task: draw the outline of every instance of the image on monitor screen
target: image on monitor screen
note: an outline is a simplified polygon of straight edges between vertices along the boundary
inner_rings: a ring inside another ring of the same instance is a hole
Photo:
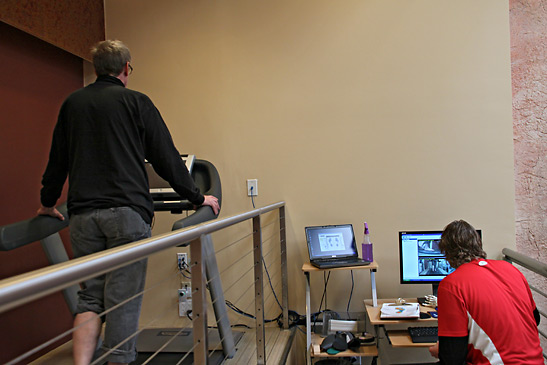
[[[447,275],[455,270],[450,266],[439,249],[439,244],[442,231],[416,231],[412,232],[399,232],[400,275],[402,284],[413,284],[438,283]]]
[[[440,281],[455,270],[450,265],[441,252],[439,247],[442,231],[405,231],[399,233],[399,250],[400,272],[400,284],[432,284],[434,294]],[[476,231],[481,235],[481,230]]]
[[[431,257],[419,257],[419,271],[418,275],[421,277],[430,277],[445,276],[449,274],[455,270],[448,264],[445,258]]]

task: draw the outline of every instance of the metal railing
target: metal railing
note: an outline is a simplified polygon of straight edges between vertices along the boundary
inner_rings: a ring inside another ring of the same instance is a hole
[[[285,223],[285,202],[279,202],[268,206],[207,223],[160,235],[144,240],[58,264],[0,281],[0,313],[12,309],[91,278],[138,261],[166,249],[184,245],[190,245],[192,296],[192,324],[194,335],[193,357],[194,363],[205,364],[209,362],[207,314],[208,310],[207,291],[217,278],[207,278],[208,255],[213,255],[211,234],[242,222],[252,220],[252,239],[254,302],[254,325],[256,333],[256,355],[258,364],[266,364],[266,343],[264,331],[264,312],[263,267],[264,259],[261,217],[266,213],[278,211],[280,269],[281,291],[282,313],[279,317],[284,329],[289,329],[288,300],[288,280]],[[41,348],[34,349],[9,362],[14,364],[27,358],[48,345],[44,344]],[[50,341],[55,342],[62,336],[70,335],[72,330]],[[217,318],[217,324],[222,320]]]
[[[525,272],[529,282],[530,282],[530,276],[535,274],[543,278],[541,281],[544,285],[546,283],[545,278],[547,278],[547,264],[541,262],[515,251],[504,247],[502,251],[505,260],[520,267],[530,271],[529,275]],[[543,356],[547,361],[547,331],[543,328],[547,328],[546,322],[547,320],[547,307],[541,305],[547,302],[547,294],[541,288],[529,283],[530,288],[539,298],[539,300],[536,299],[536,304],[541,317],[539,331],[540,337],[543,347]]]

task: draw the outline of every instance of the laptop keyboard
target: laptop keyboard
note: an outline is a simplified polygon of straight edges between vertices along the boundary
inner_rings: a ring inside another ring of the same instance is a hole
[[[341,260],[329,261],[315,261],[314,264],[319,267],[324,268],[346,267],[349,266],[359,266],[368,265],[371,263],[370,262],[362,260],[350,259],[339,259]]]
[[[438,341],[438,327],[408,327],[408,331],[413,343],[433,343]]]

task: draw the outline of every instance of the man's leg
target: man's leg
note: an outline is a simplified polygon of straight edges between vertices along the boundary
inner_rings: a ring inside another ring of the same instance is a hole
[[[73,356],[75,365],[88,365],[91,361],[96,349],[97,343],[101,330],[102,323],[101,320],[95,312],[85,312],[76,315],[74,322],[74,326],[75,330],[73,334]]]
[[[104,290],[104,300],[105,310],[109,310],[105,318],[106,322],[103,347],[104,350],[114,350],[107,358],[111,364],[121,364],[133,361],[136,357],[136,339],[134,335],[138,329],[138,325],[142,299],[142,295],[146,274],[146,259],[121,267],[106,274]],[[107,238],[107,248],[111,248],[121,246],[131,242],[150,237],[150,227],[137,212],[128,207],[120,207],[101,212],[101,227]],[[124,303],[121,307],[111,310],[120,303]],[[129,298],[133,299],[126,302]]]
[[[77,313],[74,320],[73,347],[74,364],[89,364],[94,356],[97,344],[102,328],[102,321],[98,314],[104,312],[104,282],[105,278],[103,274],[101,276],[87,280],[82,284],[82,288],[78,293],[78,300]],[[95,213],[93,211],[80,214],[75,214],[70,217],[70,234],[74,257],[76,258],[91,254],[106,249],[106,239],[95,222]]]

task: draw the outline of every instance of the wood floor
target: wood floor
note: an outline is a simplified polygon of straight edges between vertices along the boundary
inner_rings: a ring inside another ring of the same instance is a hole
[[[287,352],[293,339],[294,330],[282,330],[276,327],[265,327],[266,345],[266,364],[284,364],[286,359]],[[253,330],[246,330],[234,329],[234,331],[240,331],[244,333],[236,347],[237,350],[235,356],[231,359],[225,359],[223,364],[248,364],[257,363],[256,340],[256,332]],[[32,362],[33,365],[69,365],[73,364],[72,355],[72,342],[70,341],[38,359]],[[148,364],[167,364],[166,360],[151,360]],[[173,364],[178,363],[175,360]]]
[[[265,331],[266,341],[266,347],[265,351],[267,364],[284,364],[285,362],[288,349],[291,345],[293,332],[296,329],[290,330],[281,330],[278,328],[266,327]],[[236,346],[237,351],[235,356],[231,359],[227,359],[223,364],[248,364],[257,363],[256,338],[256,332],[252,331],[246,331],[244,335]]]

